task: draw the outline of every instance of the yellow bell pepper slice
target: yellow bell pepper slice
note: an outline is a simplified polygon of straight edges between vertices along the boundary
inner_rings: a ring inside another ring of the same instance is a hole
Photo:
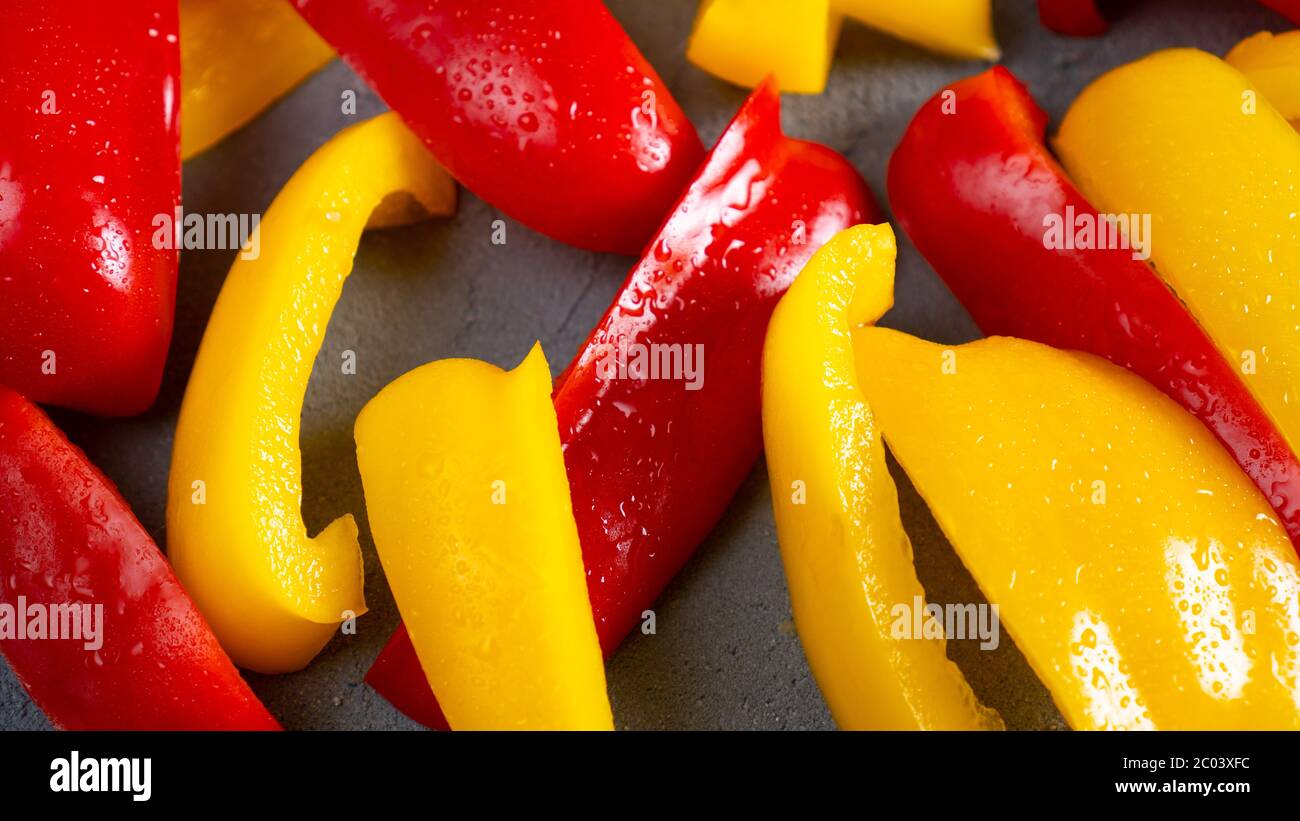
[[[803,3],[791,3],[786,0],[707,0],[701,5],[687,48],[687,59],[722,80],[746,87],[756,87],[770,74],[774,74],[781,91],[819,95],[825,87],[842,21],[842,15],[831,13],[829,0],[809,0]]]
[[[1200,423],[1140,378],[1095,356],[1060,351],[1023,340],[991,338],[949,349],[880,327],[854,331],[856,362],[864,392],[891,448],[988,599],[1000,606],[1001,620],[1074,728],[1300,728],[1300,571],[1294,550],[1262,496]]]
[[[371,211],[384,224],[396,224],[416,213],[448,214],[455,208],[455,184],[412,133],[391,112],[344,130],[315,152],[290,179],[268,210],[248,248],[258,255],[240,253],[228,274],[206,329],[183,401],[174,441],[167,510],[168,553],[177,573],[226,650],[238,665],[269,674],[303,668],[320,650],[346,615],[364,613],[361,558],[351,514],[336,520],[315,538],[308,538],[301,514],[300,414],[311,370]]]
[[[815,94],[823,92],[844,16],[927,48],[959,57],[997,60],[1000,53],[993,35],[990,0],[935,0],[923,3],[910,3],[893,0],[809,0],[797,4],[786,0],[704,0],[699,9],[686,54],[690,61],[723,80],[753,88],[773,73],[782,91]]]
[[[915,574],[911,544],[900,520],[896,489],[887,469],[884,448],[872,412],[858,387],[849,327],[878,319],[892,304],[896,249],[893,231],[886,225],[853,227],[837,235],[812,258],[775,310],[765,345],[763,367],[764,440],[780,545],[797,628],[809,663],[836,722],[842,729],[1000,729],[998,714],[980,705],[960,671],[946,656],[946,640],[893,638],[894,605],[924,602],[924,592]]]
[[[369,519],[384,570],[426,675],[453,729],[613,729],[602,656],[595,629],[551,393],[551,375],[539,344],[521,364],[510,373],[478,360],[443,360],[420,367],[392,382],[367,404],[356,421],[355,436]]]
[[[1227,54],[1226,61],[1247,76],[1277,110],[1296,127],[1300,129],[1300,29],[1279,34],[1260,32],[1242,41]]]
[[[1000,50],[994,37],[991,0],[925,0],[921,2],[900,2],[896,0],[832,0],[832,7],[850,18],[922,47],[955,57],[995,61],[1000,58]]]
[[[263,109],[331,60],[335,53],[296,12],[287,0],[180,0],[181,103],[181,156],[187,159],[207,149],[254,118]]]
[[[1163,51],[1103,75],[1083,92],[1067,113],[1056,144],[1066,166],[1083,193],[1103,213],[1150,215],[1152,262],[1229,360],[1238,364],[1246,383],[1296,453],[1300,447],[1300,136],[1239,71],[1205,52],[1183,49]]]

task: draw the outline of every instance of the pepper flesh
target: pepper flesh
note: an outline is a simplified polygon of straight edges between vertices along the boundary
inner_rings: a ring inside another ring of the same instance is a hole
[[[900,3],[887,0],[808,0],[799,4],[781,0],[705,0],[700,5],[687,50],[688,60],[712,74],[737,85],[754,87],[773,74],[784,91],[815,94],[823,92],[844,16],[908,41],[952,56],[996,60],[1000,53],[993,36],[990,0],[939,0],[923,3]]]
[[[586,249],[639,255],[700,162],[704,151],[692,126],[656,73],[599,0],[538,3],[533,0],[389,0],[381,5],[367,0],[294,0],[298,11],[425,141],[435,155],[459,182],[510,216],[552,238]]]
[[[1244,76],[1215,57],[1193,50],[1170,50],[1112,71],[1089,86],[1069,109],[1056,144],[1065,165],[1089,200],[1104,212],[1151,214],[1152,257],[1156,268],[1231,363],[1295,452],[1300,436],[1300,396],[1294,402],[1289,394],[1300,381],[1300,282],[1294,274],[1300,267],[1300,135],[1256,92]],[[1293,511],[1300,503],[1288,485],[1268,493],[1274,508]]]
[[[1048,224],[1052,219],[1073,237],[1077,225],[1104,227],[1103,217],[1083,198],[1042,142],[1047,118],[1018,81],[1001,66],[951,85],[920,109],[891,159],[888,178],[891,203],[899,222],[986,334],[1013,336],[1097,354],[1138,374],[1183,406],[1209,428],[1271,502],[1294,543],[1300,546],[1300,466],[1287,442],[1228,361],[1155,272],[1128,247],[1090,243],[1048,243]]]
[[[172,215],[181,197],[176,106],[178,64],[176,3],[148,0],[123,5],[74,0],[55,4],[36,0],[13,0],[5,4],[0,38],[0,242],[0,302],[6,317],[0,324],[0,380],[36,401],[108,416],[134,415],[148,409],[157,394],[172,329],[177,265],[177,251],[153,244],[155,217]]]
[[[755,91],[734,119],[601,320],[556,385],[554,399],[597,629],[605,654],[611,654],[719,520],[761,450],[760,368],[763,342],[772,309],[814,252],[839,231],[864,220],[879,221],[879,212],[861,177],[845,159],[826,147],[785,137],[780,128],[780,102],[774,86],[767,84]],[[605,378],[601,370],[619,350],[652,345],[703,346],[699,390],[688,390],[682,379]],[[435,701],[399,629],[366,681],[406,714],[435,715]]]
[[[1244,40],[1231,50],[1225,58],[1228,63],[1248,77],[1251,82],[1278,111],[1296,127],[1300,129],[1300,30],[1275,35],[1269,32],[1260,32]]]
[[[1081,37],[1098,36],[1105,33],[1109,28],[1109,22],[1098,6],[1097,0],[1038,0],[1038,10],[1040,19],[1043,25],[1057,33]]]
[[[386,114],[342,131],[311,156],[282,189],[258,229],[260,256],[236,258],[212,313],[188,385],[177,426],[169,484],[167,523],[169,554],[178,574],[236,663],[264,673],[300,669],[316,655],[346,615],[364,613],[361,560],[352,515],[343,516],[309,539],[301,515],[301,458],[299,438],[302,405],[312,367],[368,218],[387,226],[410,218],[412,201],[429,214],[447,214],[455,207],[454,183],[394,115]]]
[[[737,85],[754,88],[771,75],[785,92],[820,94],[825,88],[843,19],[841,14],[830,12],[831,0],[811,0],[798,4],[777,0],[706,0],[701,5],[687,46],[686,59],[715,76]]]
[[[180,0],[181,111],[184,121],[181,136],[181,157],[188,159],[207,149],[252,120],[263,109],[334,58],[333,50],[282,0]]]
[[[882,328],[862,328],[853,334],[859,379],[888,444],[1031,665],[1073,728],[1223,729],[1300,727],[1300,574],[1294,550],[1256,490],[1195,420],[1136,376],[1097,357],[999,336],[949,349]]]
[[[922,3],[898,2],[894,0],[832,0],[832,6],[849,18],[907,41],[938,52],[961,58],[989,60],[999,60],[1000,51],[994,38],[992,20],[992,5],[990,0],[928,0]]]
[[[763,354],[763,436],[780,544],[794,614],[804,652],[836,722],[842,729],[990,729],[1002,727],[996,713],[981,706],[960,671],[945,655],[945,640],[900,640],[890,635],[895,604],[925,600],[913,565],[911,544],[899,516],[896,490],[887,470],[884,449],[870,409],[857,385],[850,327],[875,321],[892,305],[895,239],[888,224],[850,228],[836,236],[812,258],[774,313]]]
[[[272,730],[280,728],[238,674],[158,550],[112,483],[59,431],[42,411],[12,390],[0,386],[0,579],[0,603],[14,612],[0,616],[0,649],[23,686],[56,728],[91,730],[237,729]],[[22,617],[33,605],[43,610],[41,635]],[[60,611],[59,639],[50,634]]]
[[[387,577],[430,682],[452,726],[458,729],[613,729],[601,655],[593,623],[550,389],[550,373],[539,344],[517,369],[507,372],[477,360],[446,360],[425,365],[391,383],[366,405],[356,422],[357,455],[375,542]]]
[[[1267,7],[1277,11],[1293,23],[1300,26],[1300,0],[1260,0],[1261,3]]]

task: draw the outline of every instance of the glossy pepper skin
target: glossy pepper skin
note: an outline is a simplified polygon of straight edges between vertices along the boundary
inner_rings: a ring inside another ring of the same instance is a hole
[[[1300,231],[1300,136],[1240,73],[1210,54],[1179,48],[1158,53],[1112,71],[1095,81],[1076,100],[1065,117],[1054,145],[1078,187],[1102,212],[1151,214],[1152,260],[1160,276],[1174,291],[1240,376],[1295,453],[1300,437],[1300,397],[1292,396],[1300,379]],[[1265,492],[1275,508],[1290,513],[1300,503],[1290,483]]]
[[[656,73],[599,0],[571,0],[541,3],[523,0],[294,0],[299,12],[400,115],[460,183],[513,218],[557,240],[591,250],[639,255],[703,159],[703,149],[693,128]]]
[[[185,160],[207,149],[254,118],[262,110],[335,57],[332,49],[308,26],[285,0],[180,0],[182,118],[181,153]]]
[[[181,195],[177,111],[179,58],[176,3],[150,0],[125,4],[15,0],[5,4],[0,36],[0,210],[0,381],[36,401],[108,416],[134,415],[151,406],[157,392],[172,329],[178,252],[154,246],[155,216],[172,215]]]
[[[0,603],[15,609],[74,605],[73,618],[86,626],[84,606],[102,608],[91,648],[81,639],[35,638],[30,630],[0,636],[0,650],[29,694],[57,728],[140,730],[220,729],[273,730],[280,728],[243,681],[147,533],[111,482],[30,402],[8,388],[0,387],[0,579]]]
[[[855,330],[854,349],[860,384],[887,442],[988,600],[1000,606],[1000,620],[1075,729],[1300,729],[1300,569],[1295,551],[1255,488],[1193,418],[1138,377],[1099,358],[1000,336],[948,349],[882,327]]]
[[[1225,61],[1248,77],[1274,108],[1295,126],[1300,129],[1300,30],[1277,34],[1260,32],[1242,41],[1226,55]]]
[[[602,658],[593,623],[554,410],[549,369],[539,344],[517,368],[509,372],[472,359],[443,360],[417,368],[385,387],[359,414],[355,429],[357,456],[376,547],[400,611],[413,632],[423,669],[456,729],[613,729]]]
[[[774,312],[764,348],[762,385],[764,443],[781,551],[796,624],[804,651],[833,716],[841,729],[994,729],[1003,726],[997,714],[981,705],[957,667],[946,657],[946,641],[893,637],[894,607],[901,602],[925,601],[913,563],[911,543],[900,520],[896,488],[886,466],[885,448],[871,410],[857,384],[850,328],[875,321],[892,305],[896,245],[888,224],[849,228],[832,239],[810,261]]]
[[[760,367],[763,342],[772,309],[814,252],[839,231],[863,221],[880,221],[878,209],[860,176],[844,158],[825,147],[787,137],[781,132],[779,98],[773,85],[765,84],[742,107],[609,309],[555,385],[554,400],[597,630],[607,657],[619,645],[717,522],[761,451]],[[688,390],[682,379],[603,378],[602,367],[623,344],[703,345],[703,380],[698,390]],[[384,653],[385,666],[373,668],[366,680],[403,712],[430,715],[432,697],[399,632]]]
[[[176,571],[236,664],[262,672],[288,672],[305,666],[327,642],[341,621],[365,611],[361,557],[351,514],[344,515],[310,538],[301,515],[301,455],[299,444],[302,405],[311,371],[365,227],[398,224],[425,215],[451,213],[455,203],[455,184],[395,115],[389,113],[343,130],[313,154],[283,187],[258,227],[258,255],[238,256],[227,276],[205,332],[185,394],[176,431],[169,480],[167,518],[168,552]]]
[[[1127,248],[1065,248],[1045,242],[1049,218],[1097,220],[1098,212],[1079,192],[1042,142],[1047,119],[1018,80],[1001,66],[949,86],[920,109],[892,157],[888,177],[890,200],[901,225],[986,334],[1013,336],[1096,354],[1135,372],[1176,401],[1208,427],[1272,504],[1292,539],[1300,546],[1300,467],[1288,442],[1252,395],[1232,361],[1228,361],[1152,268]],[[1153,249],[1167,240],[1155,231],[1147,240]]]

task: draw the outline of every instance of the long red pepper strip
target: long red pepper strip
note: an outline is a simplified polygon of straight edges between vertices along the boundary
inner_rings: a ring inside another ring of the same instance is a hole
[[[693,128],[663,83],[600,0],[293,0],[300,13],[399,114],[457,180],[497,208],[552,238],[587,249],[638,255],[703,159],[703,149]]]
[[[42,411],[11,389],[0,387],[0,650],[30,695],[56,727],[67,729],[280,729],[244,681],[171,571],[169,565],[111,482],[59,431]]]
[[[105,415],[129,415],[145,411],[157,394],[172,329],[177,260],[171,236],[155,244],[156,219],[173,220],[181,191],[177,109],[179,61],[177,3],[157,0],[113,4],[86,0],[8,0],[0,17],[0,287],[0,380],[38,401]]]
[[[880,222],[879,210],[858,173],[840,155],[822,146],[788,138],[781,132],[779,98],[771,83],[757,89],[734,119],[611,306],[557,383],[554,399],[597,629],[606,656],[618,646],[716,523],[761,451],[759,363],[767,325],[775,304],[813,253],[840,230],[863,221]],[[366,680],[399,709],[435,727],[441,715],[403,629],[399,629]],[[687,377],[645,378],[619,370],[620,359],[631,368],[640,346],[697,355],[698,385]]]
[[[1099,225],[1099,214],[1076,189],[1042,142],[1047,119],[1012,73],[998,67],[944,89],[919,110],[891,159],[888,176],[889,197],[899,223],[986,334],[1020,337],[1100,355],[1137,373],[1187,409],[1209,428],[1266,496],[1294,543],[1300,548],[1300,463],[1233,368],[1152,268],[1125,248],[1060,248],[1048,240],[1048,219],[1059,219],[1072,236],[1079,219]]]

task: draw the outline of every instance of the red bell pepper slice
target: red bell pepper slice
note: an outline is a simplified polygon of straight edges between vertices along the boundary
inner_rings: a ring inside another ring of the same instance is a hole
[[[1041,22],[1048,28],[1061,34],[1078,37],[1099,36],[1109,29],[1109,22],[1098,5],[1097,0],[1038,0],[1038,10]]]
[[[66,729],[228,729],[273,730],[280,728],[237,672],[151,539],[111,482],[61,433],[40,409],[9,388],[0,387],[0,650],[29,694],[56,727]],[[51,637],[56,620],[60,639]]]
[[[177,106],[179,61],[177,3],[158,0],[122,3],[13,0],[5,4],[0,32],[0,239],[0,381],[39,401],[104,415],[130,415],[144,411],[156,396],[171,335],[178,252],[153,244],[156,216],[172,219],[181,194]]]
[[[891,159],[888,174],[890,200],[899,223],[986,334],[1015,336],[1099,355],[1138,374],[1202,420],[1266,496],[1294,543],[1300,548],[1300,463],[1231,365],[1152,268],[1129,250],[1114,248],[1056,250],[1045,242],[1045,219],[1073,213],[1096,221],[1098,213],[1082,196],[1043,143],[1047,119],[1020,82],[1005,68],[997,67],[947,88],[920,108]]]
[[[1124,0],[1038,0],[1038,9],[1041,22],[1048,28],[1061,34],[1079,37],[1099,36],[1109,29],[1110,22],[1128,3]],[[1300,0],[1260,0],[1261,4],[1280,13],[1294,23],[1300,26]]]
[[[1278,12],[1296,25],[1300,25],[1300,0],[1259,0],[1263,5]]]
[[[863,221],[881,221],[879,210],[860,176],[844,158],[826,147],[785,137],[780,128],[780,102],[770,82],[757,89],[736,116],[603,317],[555,386],[554,400],[597,630],[606,657],[611,654],[715,525],[760,453],[760,358],[767,325],[777,301],[815,251],[840,230]],[[399,628],[366,680],[400,710],[432,726],[446,726],[404,630]],[[633,360],[640,345],[697,345],[703,345],[703,379],[696,391],[677,379],[606,378],[618,352]]]
[[[299,12],[422,138],[439,161],[467,188],[519,221],[557,240],[592,250],[639,254],[703,159],[703,149],[691,124],[652,68],[600,0],[541,2],[533,0],[391,0],[380,7],[364,0],[294,0]]]
[[[400,623],[366,674],[365,681],[404,715],[433,730],[450,730],[450,726],[426,678],[404,623]]]

